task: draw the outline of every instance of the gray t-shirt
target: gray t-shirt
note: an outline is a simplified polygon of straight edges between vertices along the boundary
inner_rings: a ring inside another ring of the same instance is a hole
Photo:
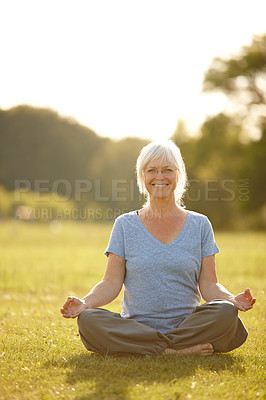
[[[121,317],[132,318],[157,330],[164,333],[177,326],[199,305],[201,298],[198,288],[198,283],[201,267],[202,258],[220,252],[215,242],[212,227],[207,217],[195,212],[187,211],[187,217],[184,225],[178,236],[168,244],[164,244],[155,238],[146,228],[139,217],[136,210],[122,215],[117,218],[114,224],[109,243],[105,252],[107,256],[111,252],[123,258],[126,262],[126,271],[123,288],[123,296]]]

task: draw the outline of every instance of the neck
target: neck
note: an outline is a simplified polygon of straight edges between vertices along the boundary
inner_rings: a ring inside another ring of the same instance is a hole
[[[170,216],[176,214],[180,209],[180,208],[177,204],[174,198],[168,199],[169,200],[155,198],[157,199],[150,199],[150,201],[148,205],[147,206],[147,211],[150,215],[159,216],[160,218]]]

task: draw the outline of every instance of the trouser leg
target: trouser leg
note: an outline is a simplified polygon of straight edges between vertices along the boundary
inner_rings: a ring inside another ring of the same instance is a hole
[[[228,352],[238,347],[245,342],[247,336],[247,332],[240,319],[236,308],[232,303],[221,300],[214,300],[196,308],[194,312],[190,315],[177,327],[163,334],[147,326],[132,319],[124,319],[119,314],[103,309],[89,309],[82,312],[78,318],[78,323],[81,340],[86,348],[91,351],[103,354],[116,354],[127,353],[147,355],[161,354],[165,348],[170,347],[178,350],[200,344],[212,343],[215,352]]]
[[[78,323],[81,340],[86,348],[91,351],[103,354],[121,354],[125,353],[149,355],[161,354],[165,348],[169,347],[171,343],[169,339],[164,335],[156,330],[134,320],[122,318],[120,314],[114,313],[104,309],[89,309],[82,312],[78,318]]]
[[[183,321],[178,327],[173,329],[166,333],[166,335],[171,341],[171,347],[175,349],[180,349],[189,347],[198,344],[212,343],[215,352],[228,352],[238,347],[244,343],[248,334],[238,314],[236,307],[230,302],[222,300],[214,300],[196,308],[194,312]]]

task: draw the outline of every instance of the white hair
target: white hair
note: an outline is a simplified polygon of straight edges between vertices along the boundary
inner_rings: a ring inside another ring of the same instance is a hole
[[[186,189],[187,183],[187,176],[185,166],[180,150],[173,141],[170,140],[166,141],[160,141],[152,142],[142,148],[136,163],[137,183],[140,191],[148,200],[148,193],[146,189],[143,177],[143,172],[148,164],[150,162],[156,159],[167,162],[174,166],[177,170],[178,176],[178,180],[177,185],[175,191],[175,199],[178,204],[182,203],[181,201]]]

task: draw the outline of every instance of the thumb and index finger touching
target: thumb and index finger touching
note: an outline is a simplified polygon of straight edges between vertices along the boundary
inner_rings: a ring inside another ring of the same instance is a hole
[[[244,293],[244,294],[246,301],[251,302],[252,306],[254,303],[255,305],[256,299],[255,297],[254,299],[249,288],[247,288]]]
[[[60,311],[61,311],[62,314],[65,314],[66,311],[70,305],[73,301],[73,296],[69,296],[66,301],[62,307]]]

